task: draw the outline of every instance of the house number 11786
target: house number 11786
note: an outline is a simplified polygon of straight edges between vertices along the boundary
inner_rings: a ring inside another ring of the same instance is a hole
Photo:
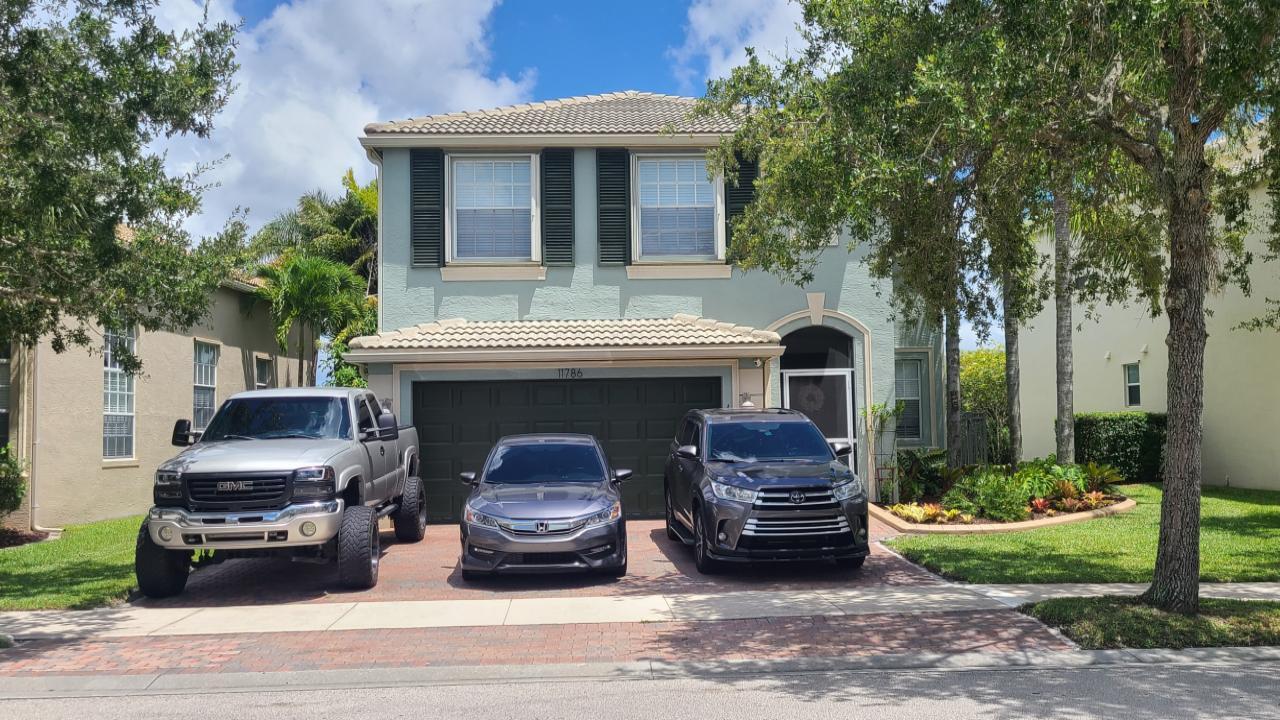
[[[584,377],[584,371],[580,368],[559,368],[557,371],[557,375],[559,379],[580,379]]]

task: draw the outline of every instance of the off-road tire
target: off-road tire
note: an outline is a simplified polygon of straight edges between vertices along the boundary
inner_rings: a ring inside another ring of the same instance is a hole
[[[424,539],[427,520],[427,512],[425,492],[421,479],[415,476],[411,476],[406,479],[403,495],[400,499],[398,510],[391,516],[397,541],[407,543],[415,543]]]
[[[707,575],[716,574],[722,569],[720,562],[708,556],[708,542],[705,532],[705,524],[703,520],[701,509],[696,509],[693,517],[694,531],[694,554],[695,566],[699,573]]]
[[[355,506],[344,509],[337,540],[338,548],[338,571],[340,583],[345,587],[353,589],[369,589],[377,584],[380,561],[380,541],[377,515],[371,508],[364,506]]]
[[[150,536],[148,523],[144,520],[138,533],[135,549],[135,575],[140,591],[149,598],[163,598],[177,595],[183,592],[190,572],[191,552],[169,550],[155,543]]]
[[[843,570],[855,570],[860,569],[864,564],[866,559],[865,555],[860,557],[852,558],[840,558],[835,560],[837,567]]]

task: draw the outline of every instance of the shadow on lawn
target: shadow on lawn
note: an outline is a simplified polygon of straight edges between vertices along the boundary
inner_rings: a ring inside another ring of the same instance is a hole
[[[65,606],[71,609],[81,609],[97,607],[115,600],[123,600],[132,586],[134,576],[132,558],[123,561],[107,562],[96,560],[84,560],[56,565],[17,568],[0,565],[0,606],[20,607],[24,601],[42,597],[63,597],[76,599]]]

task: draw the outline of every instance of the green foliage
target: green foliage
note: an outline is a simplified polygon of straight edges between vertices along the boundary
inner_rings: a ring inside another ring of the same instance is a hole
[[[962,409],[966,412],[981,414],[986,420],[988,443],[988,461],[996,463],[1009,463],[1009,415],[1008,411],[1005,372],[1005,355],[1003,346],[963,351],[960,356],[960,382],[962,390]]]
[[[243,234],[241,223],[232,221],[221,235],[197,244],[183,231],[183,221],[198,210],[203,188],[196,175],[169,175],[157,142],[176,133],[207,137],[233,86],[235,29],[232,25],[202,23],[186,33],[167,33],[155,22],[153,0],[54,0],[50,2],[8,2],[0,14],[0,188],[0,338],[29,345],[46,338],[56,353],[73,346],[100,347],[100,326],[137,326],[147,330],[187,328],[207,313],[210,293],[235,265]],[[136,359],[124,356],[126,367],[137,369]]]
[[[1075,416],[1076,461],[1080,463],[1104,463],[1111,466],[1130,482],[1141,481],[1146,482],[1160,480],[1163,475],[1163,450],[1165,441],[1166,417],[1164,413],[1130,412],[1110,412],[1106,413],[1082,413]]]
[[[963,513],[1002,522],[1022,521],[1028,517],[1027,500],[1022,484],[1017,478],[994,468],[986,468],[960,479],[942,498],[942,507]]]
[[[1105,492],[1109,490],[1111,486],[1124,482],[1124,477],[1118,470],[1108,464],[1089,462],[1082,467],[1086,478],[1086,488],[1089,492],[1100,491]]]
[[[24,465],[18,458],[11,445],[0,446],[0,519],[18,509],[21,505],[26,493],[26,482],[23,476]]]
[[[897,457],[900,498],[908,502],[927,497],[939,497],[948,489],[949,484],[944,478],[946,455],[945,451],[937,450],[930,451],[900,450]]]
[[[366,313],[364,283],[348,266],[327,259],[297,254],[288,254],[278,264],[263,266],[257,274],[265,281],[258,294],[270,305],[276,328],[276,338],[282,350],[288,351],[288,337],[296,326],[303,336],[310,330],[313,339],[322,335],[332,336],[352,325]],[[299,361],[307,350],[304,342],[298,347]]]
[[[341,387],[367,387],[367,381],[360,373],[357,367],[342,360],[351,340],[356,337],[377,334],[377,297],[370,296],[366,298],[359,317],[335,335],[328,345],[328,363],[333,385]]]
[[[1024,494],[1028,499],[1041,498],[1051,498],[1056,488],[1056,478],[1050,473],[1046,467],[1039,463],[1032,462],[1025,464],[1017,470],[1014,476],[1021,485]]]

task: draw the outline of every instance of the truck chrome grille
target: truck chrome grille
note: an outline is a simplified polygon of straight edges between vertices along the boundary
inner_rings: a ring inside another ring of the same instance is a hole
[[[833,509],[837,507],[831,488],[827,486],[811,486],[809,487],[772,487],[759,489],[754,507],[764,509],[801,509],[808,510]]]
[[[846,518],[842,515],[833,515],[803,518],[765,517],[748,517],[742,535],[765,537],[793,537],[837,534],[850,532],[850,527]]]
[[[282,505],[288,498],[289,475],[281,473],[265,474],[237,474],[226,475],[184,474],[183,480],[193,506],[211,509],[246,510],[260,510],[273,509]]]

